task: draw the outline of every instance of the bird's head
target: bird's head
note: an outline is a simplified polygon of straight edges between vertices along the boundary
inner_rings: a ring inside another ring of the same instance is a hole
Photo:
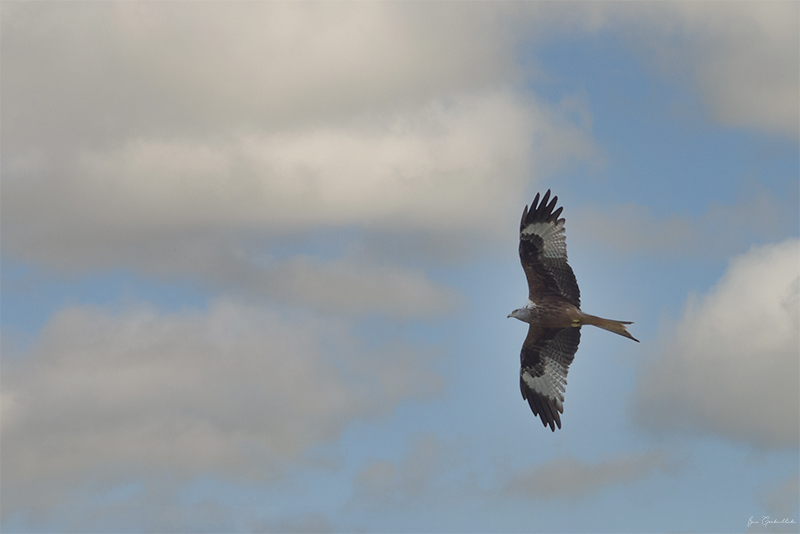
[[[519,308],[512,311],[506,318],[512,318],[512,317],[516,318],[521,321],[526,322],[530,322],[530,309],[526,308]]]

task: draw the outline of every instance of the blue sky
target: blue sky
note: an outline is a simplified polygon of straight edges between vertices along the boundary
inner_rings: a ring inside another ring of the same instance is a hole
[[[798,6],[796,2],[554,3],[2,3],[2,211],[2,503],[0,525],[5,532],[668,532],[797,532],[800,521],[800,410],[800,149]],[[568,378],[561,429],[552,434],[534,417],[518,392],[519,352],[527,326],[505,316],[526,300],[526,285],[517,254],[517,219],[536,192],[550,188],[564,207],[569,257],[588,313],[635,322],[631,329],[641,344],[587,326]]]

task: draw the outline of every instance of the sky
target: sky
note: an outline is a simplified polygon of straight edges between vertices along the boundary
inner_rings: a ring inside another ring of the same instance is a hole
[[[0,3],[1,334],[0,403],[0,530],[12,532],[798,532],[800,523],[800,2],[27,2]],[[563,205],[569,257],[588,313],[628,321],[640,344],[588,326],[569,372],[561,429],[553,433],[534,417],[519,391],[519,351],[528,326],[506,316],[526,301],[528,291],[517,253],[518,218],[537,192],[549,189]]]

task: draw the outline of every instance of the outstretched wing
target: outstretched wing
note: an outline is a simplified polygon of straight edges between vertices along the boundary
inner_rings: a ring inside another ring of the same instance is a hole
[[[521,262],[526,275],[529,287],[529,299],[535,301],[543,294],[551,293],[560,294],[576,306],[580,308],[580,291],[574,274],[567,261],[567,256],[564,224],[565,218],[558,219],[564,207],[554,210],[558,197],[554,196],[548,205],[551,190],[547,190],[540,203],[538,192],[529,210],[525,206],[520,225],[520,243],[519,250]]]
[[[522,347],[521,356],[520,386],[523,398],[527,400],[534,415],[539,416],[545,427],[549,426],[554,433],[556,427],[561,428],[560,415],[563,411],[563,404],[567,372],[577,350],[580,339],[580,328],[548,329],[530,325],[528,334]]]

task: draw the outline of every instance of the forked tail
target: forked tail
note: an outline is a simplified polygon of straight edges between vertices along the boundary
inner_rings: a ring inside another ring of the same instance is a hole
[[[581,320],[582,324],[593,325],[633,340],[639,343],[639,341],[628,332],[625,325],[634,324],[631,322],[612,320],[603,318],[583,313],[581,315]]]

